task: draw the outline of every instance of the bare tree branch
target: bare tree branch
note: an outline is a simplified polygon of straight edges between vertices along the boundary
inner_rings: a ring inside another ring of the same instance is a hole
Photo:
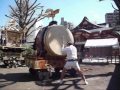
[[[13,19],[15,18],[7,15],[4,16],[11,18],[12,19]]]
[[[39,6],[40,4],[40,3],[36,5],[35,6],[30,8],[30,10],[34,10],[39,8],[36,8],[41,6]]]
[[[31,18],[32,18],[35,12],[36,11],[33,11],[30,16],[27,22],[25,23],[29,24],[31,22]]]
[[[36,4],[37,0],[35,0],[31,6],[28,8],[30,9]]]
[[[27,37],[33,33],[34,32],[38,30],[39,30],[40,27],[43,27],[41,26],[39,26],[39,27],[34,30],[33,30],[26,35],[26,37]]]
[[[112,7],[116,10],[118,11],[119,10],[115,8],[111,2]]]
[[[120,0],[114,0],[115,3],[119,10],[120,10]]]
[[[14,10],[12,6],[8,6],[11,8],[13,16],[19,17],[15,10]]]

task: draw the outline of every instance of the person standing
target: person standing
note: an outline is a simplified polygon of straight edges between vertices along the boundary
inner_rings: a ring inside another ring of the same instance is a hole
[[[84,81],[87,86],[88,83],[85,78],[84,74],[82,72],[78,63],[78,62],[77,58],[78,60],[77,55],[77,48],[72,44],[74,43],[68,42],[66,47],[64,47],[64,43],[62,47],[62,51],[65,55],[66,53],[66,62],[62,71],[60,80],[58,81],[60,84],[64,81],[63,80],[65,73],[66,70],[69,69],[73,68],[77,71]]]

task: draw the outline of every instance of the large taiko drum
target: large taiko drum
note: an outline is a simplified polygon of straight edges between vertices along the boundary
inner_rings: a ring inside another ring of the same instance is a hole
[[[74,44],[74,39],[72,34],[70,30],[61,25],[52,25],[54,26],[49,26],[46,31],[44,35],[44,46],[45,48],[48,53],[49,54],[53,56],[63,56],[63,54],[61,50],[63,44],[66,44],[68,42],[73,42]]]

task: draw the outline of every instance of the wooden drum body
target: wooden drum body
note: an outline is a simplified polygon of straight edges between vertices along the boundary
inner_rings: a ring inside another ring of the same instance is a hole
[[[43,69],[47,68],[44,66],[49,65],[55,68],[63,68],[65,60],[65,56],[66,55],[62,54],[62,46],[63,44],[66,45],[68,41],[69,42],[73,42],[74,44],[74,39],[72,34],[70,30],[61,25],[52,25],[54,26],[49,26],[38,32],[38,36],[37,34],[35,42],[36,45],[36,49],[38,53],[38,55],[35,60],[32,60],[32,63],[36,64],[37,68],[36,66],[36,69]],[[40,59],[38,58],[42,58],[42,60]],[[43,64],[45,65],[40,65]],[[42,51],[42,55],[41,53]],[[33,65],[32,67],[34,67]],[[44,52],[46,53],[43,53]]]

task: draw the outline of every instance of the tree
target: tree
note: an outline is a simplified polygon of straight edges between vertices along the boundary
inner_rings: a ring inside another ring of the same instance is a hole
[[[115,3],[118,8],[119,12],[120,10],[120,0],[114,0]]]
[[[118,9],[114,8],[115,9],[119,11],[119,19],[118,23],[120,26],[120,0],[113,0],[116,5]],[[105,1],[103,0],[98,0],[101,1]],[[114,6],[113,5],[113,7],[114,7]]]
[[[15,20],[18,24],[20,28],[19,31],[20,32],[22,32],[23,33],[25,38],[26,38],[29,31],[36,23],[36,22],[45,18],[46,16],[45,14],[44,16],[43,7],[42,5],[41,7],[41,3],[37,3],[37,0],[34,0],[34,2],[33,0],[29,1],[31,0],[14,0],[15,2],[15,7],[11,6],[11,5],[9,6],[11,10],[11,11],[10,15],[5,15],[8,17]],[[40,11],[39,15],[36,16],[37,13],[35,12],[39,10]],[[32,1],[33,1],[33,2],[30,2]]]
[[[120,9],[120,0],[113,0],[118,8],[119,11]],[[105,1],[103,0],[98,0],[101,1]]]

